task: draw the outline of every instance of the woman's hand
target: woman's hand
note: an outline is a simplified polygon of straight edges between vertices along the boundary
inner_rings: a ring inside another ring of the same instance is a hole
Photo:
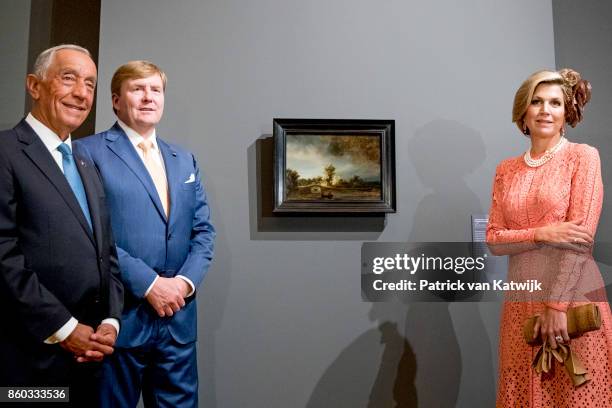
[[[576,250],[581,251],[585,249],[584,247],[590,248],[593,243],[593,238],[588,229],[573,222],[563,222],[561,223],[553,224],[537,228],[534,236],[536,242],[540,242],[552,244],[558,246],[567,247]]]
[[[534,339],[538,337],[538,334],[542,339],[543,343],[548,342],[553,349],[557,348],[558,335],[563,338],[563,342],[568,342],[570,339],[567,330],[567,313],[552,308],[546,307],[543,314],[539,315],[534,326]]]

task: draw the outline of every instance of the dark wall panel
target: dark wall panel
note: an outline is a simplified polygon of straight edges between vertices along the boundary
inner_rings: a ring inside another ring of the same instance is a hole
[[[94,62],[98,64],[98,56],[100,29],[100,0],[32,0],[31,5],[28,63],[28,72],[30,72],[39,53],[48,48],[59,44],[72,43],[85,47],[91,52]],[[84,124],[71,135],[76,138],[94,133],[96,108],[94,99],[94,105],[90,114]],[[26,101],[25,112],[30,111],[30,101],[28,97]]]

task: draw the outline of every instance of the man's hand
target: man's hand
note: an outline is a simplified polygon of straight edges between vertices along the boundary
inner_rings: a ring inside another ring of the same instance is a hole
[[[184,298],[190,289],[188,283],[179,278],[169,278],[159,277],[146,297],[147,300],[158,314],[160,317],[169,316],[173,316],[174,313],[179,311],[185,304]]]
[[[114,326],[110,324],[106,323],[101,323],[98,327],[95,333],[93,333],[90,337],[91,340],[107,346],[113,347],[116,341],[117,337],[117,332]]]
[[[102,361],[103,357],[112,353],[113,349],[111,346],[94,341],[91,340],[91,337],[94,333],[93,328],[84,324],[78,323],[76,327],[70,335],[63,341],[59,343],[61,347],[75,355],[75,356],[79,362],[92,361]]]
[[[174,277],[175,281],[176,279],[177,284],[179,287],[183,298],[186,298],[189,293],[190,293],[192,289],[190,285],[183,279]]]
[[[90,340],[95,343],[102,345],[108,346],[112,348],[116,342],[117,334],[115,327],[107,323],[103,323],[98,326],[97,331],[90,335]],[[101,361],[100,354],[94,351],[86,352],[84,355],[76,357],[78,362],[84,362]],[[104,355],[101,356],[103,359]]]

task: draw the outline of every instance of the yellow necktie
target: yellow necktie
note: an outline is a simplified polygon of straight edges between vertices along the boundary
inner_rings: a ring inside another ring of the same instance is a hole
[[[137,145],[143,152],[143,161],[153,181],[157,191],[165,213],[166,217],[168,217],[169,209],[169,199],[167,181],[164,171],[159,162],[153,156],[156,152],[152,151],[153,143],[149,140],[144,140]]]

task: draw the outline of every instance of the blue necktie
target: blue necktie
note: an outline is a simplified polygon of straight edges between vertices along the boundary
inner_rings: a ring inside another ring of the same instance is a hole
[[[80,175],[78,172],[71,149],[67,144],[63,143],[56,148],[62,153],[63,159],[63,164],[64,174],[71,188],[74,193],[91,230],[92,226],[88,205],[84,188]]]

